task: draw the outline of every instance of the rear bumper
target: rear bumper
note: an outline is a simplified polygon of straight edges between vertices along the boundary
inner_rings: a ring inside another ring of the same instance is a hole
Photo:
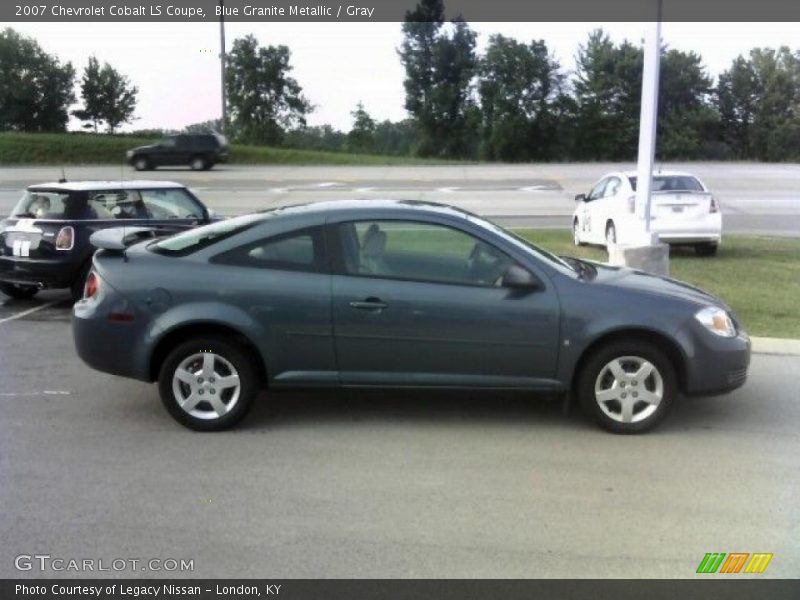
[[[709,243],[720,243],[722,235],[722,219],[719,213],[707,215],[701,219],[682,222],[678,219],[664,218],[654,218],[651,222],[651,230],[658,235],[660,241],[670,244]]]
[[[35,286],[41,289],[48,288],[65,288],[70,287],[78,275],[82,264],[69,255],[60,259],[30,259],[15,257],[0,257],[0,281],[14,284]]]
[[[73,339],[77,354],[89,366],[99,371],[116,375],[150,382],[149,367],[146,356],[137,340],[141,327],[140,314],[131,322],[112,321],[108,318],[111,306],[120,305],[120,297],[113,299],[104,299],[100,301],[88,300],[78,301],[73,307],[72,329]],[[125,303],[126,310],[132,309]]]

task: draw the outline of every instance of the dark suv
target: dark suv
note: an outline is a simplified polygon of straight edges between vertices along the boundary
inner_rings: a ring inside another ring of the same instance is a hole
[[[90,234],[102,229],[125,226],[152,228],[154,234],[175,232],[210,222],[211,212],[188,190],[180,184],[163,181],[136,181],[118,182],[84,181],[51,183],[29,186],[8,219],[0,221],[0,289],[5,295],[20,299],[30,298],[43,288],[70,288],[74,299],[81,298],[84,283],[95,249],[89,242]]]
[[[127,160],[138,171],[148,170],[163,166],[176,166],[187,165],[194,170],[206,170],[212,168],[215,164],[228,161],[228,148],[226,138],[217,132],[208,134],[182,134],[165,137],[156,144],[137,147],[127,151]]]

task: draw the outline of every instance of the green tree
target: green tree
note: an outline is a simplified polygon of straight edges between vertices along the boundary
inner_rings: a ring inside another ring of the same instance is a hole
[[[123,123],[131,122],[136,105],[138,90],[126,77],[116,70],[107,62],[101,67],[97,58],[93,56],[89,60],[82,77],[81,84],[81,95],[84,107],[71,113],[81,120],[87,121],[86,127],[92,127],[96,133],[99,125],[105,123],[109,133],[113,133]]]
[[[463,19],[458,18],[445,25],[442,0],[421,0],[414,10],[407,12],[402,28],[404,37],[399,53],[406,72],[404,84],[406,95],[405,107],[415,119],[418,127],[417,153],[423,156],[453,157],[460,158],[473,156],[476,150],[476,134],[480,116],[472,94],[471,84],[477,70],[476,36]]]
[[[363,103],[359,102],[355,110],[350,113],[353,118],[353,125],[351,130],[348,134],[348,140],[347,145],[349,150],[353,152],[368,153],[374,151],[374,136],[376,128],[376,123],[365,109]]]
[[[34,132],[57,132],[65,130],[69,119],[68,108],[75,100],[73,89],[75,71],[70,62],[61,64],[58,59],[44,52],[36,41],[7,27],[0,34],[0,130],[12,130]]]
[[[228,56],[226,76],[226,87],[232,131],[236,138],[248,143],[280,144],[287,128],[305,126],[305,116],[314,108],[303,95],[301,86],[290,75],[290,50],[285,45],[260,47],[255,37],[249,36],[235,40]]]
[[[716,101],[720,116],[721,135],[723,140],[730,148],[734,156],[738,158],[748,158],[753,156],[752,127],[758,107],[760,92],[757,78],[751,63],[740,55],[733,62],[728,70],[720,74],[716,89]]]
[[[559,94],[563,78],[559,71],[559,65],[549,54],[546,44],[541,40],[524,44],[501,35],[492,35],[485,55],[480,64],[480,80],[478,86],[481,102],[483,133],[482,155],[489,160],[520,161],[550,158],[556,129],[552,106]]]

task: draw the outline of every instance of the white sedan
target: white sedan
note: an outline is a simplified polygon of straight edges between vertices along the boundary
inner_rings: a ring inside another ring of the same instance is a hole
[[[722,218],[719,204],[701,181],[691,174],[679,172],[663,171],[653,176],[651,211],[651,231],[658,234],[660,241],[673,245],[692,245],[699,255],[710,256],[716,253],[722,234]],[[574,198],[578,203],[573,215],[573,234],[575,245],[593,244],[606,246],[625,242],[644,230],[644,210],[636,211],[636,188],[637,172],[611,172],[599,180],[588,194],[579,194]]]

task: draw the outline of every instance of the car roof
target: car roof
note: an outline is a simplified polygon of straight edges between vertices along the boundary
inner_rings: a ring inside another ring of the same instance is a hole
[[[687,172],[678,171],[670,170],[658,170],[653,172],[653,177],[666,176],[673,176],[677,177],[680,176],[691,177],[695,178],[697,177]],[[621,172],[621,174],[626,177],[638,177],[638,171],[632,170]]]
[[[340,215],[352,213],[383,211],[389,212],[406,211],[410,213],[436,215],[455,217],[463,219],[477,216],[470,212],[454,206],[434,202],[415,200],[391,199],[343,199],[314,202],[273,208],[261,211],[264,216],[315,214],[336,214]]]
[[[86,180],[82,181],[52,182],[31,185],[26,189],[33,190],[39,190],[78,191],[101,191],[119,189],[127,190],[130,189],[168,189],[185,188],[184,185],[174,182],[169,181],[147,180],[105,181],[96,181]]]

